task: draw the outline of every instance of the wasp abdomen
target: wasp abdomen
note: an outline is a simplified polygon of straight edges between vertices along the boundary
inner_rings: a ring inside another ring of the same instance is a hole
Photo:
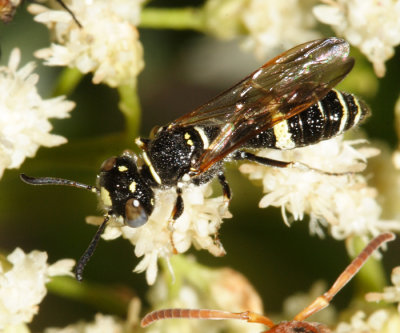
[[[287,120],[282,121],[270,129],[259,134],[248,142],[247,147],[256,148],[261,148],[290,149],[314,144],[320,141],[332,138],[359,124],[368,114],[369,110],[365,103],[353,95],[335,90],[331,90],[322,100],[295,116]]]

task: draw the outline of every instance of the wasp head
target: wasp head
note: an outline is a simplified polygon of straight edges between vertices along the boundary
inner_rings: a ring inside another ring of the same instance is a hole
[[[136,156],[131,154],[124,154],[117,157],[112,157],[103,162],[98,179],[98,185],[100,189],[100,197],[105,208],[110,210],[114,215],[123,217],[126,225],[134,228],[139,227],[146,223],[154,208],[154,194],[151,188],[146,182],[141,175],[136,164],[137,160]]]

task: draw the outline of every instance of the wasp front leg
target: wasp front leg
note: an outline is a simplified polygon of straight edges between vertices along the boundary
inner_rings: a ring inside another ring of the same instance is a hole
[[[168,228],[170,232],[170,240],[172,248],[172,250],[174,254],[178,254],[178,251],[175,246],[173,238],[173,233],[175,229],[174,225],[176,220],[181,216],[184,210],[184,204],[182,196],[182,189],[179,187],[177,187],[176,190],[177,197],[176,198],[175,204],[170,217],[168,221]]]

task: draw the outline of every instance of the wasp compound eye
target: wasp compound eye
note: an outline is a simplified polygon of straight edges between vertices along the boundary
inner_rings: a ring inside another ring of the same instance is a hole
[[[125,224],[133,228],[136,228],[141,226],[147,222],[148,218],[148,216],[145,210],[137,199],[132,198],[128,200],[127,201],[125,207]]]

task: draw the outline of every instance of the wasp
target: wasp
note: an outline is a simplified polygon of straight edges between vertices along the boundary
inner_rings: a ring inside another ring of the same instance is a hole
[[[292,321],[285,321],[275,324],[269,317],[249,311],[236,313],[227,311],[204,309],[167,309],[157,310],[147,314],[141,321],[141,326],[145,327],[159,320],[176,318],[217,320],[230,319],[236,319],[243,320],[248,322],[265,324],[269,329],[263,333],[333,333],[326,325],[316,322],[306,322],[305,320],[315,313],[323,309],[329,305],[335,295],[354,277],[374,251],[386,242],[396,239],[393,233],[387,232],[379,235],[370,242],[363,250],[347,267],[339,276],[328,291],[318,297],[309,305],[296,315]]]
[[[107,222],[112,217],[122,217],[126,225],[136,228],[146,223],[156,204],[154,189],[176,188],[176,201],[170,219],[174,222],[184,211],[182,189],[189,184],[201,185],[217,178],[221,184],[225,203],[229,204],[232,192],[224,175],[224,162],[246,160],[273,167],[288,167],[296,164],[291,161],[279,161],[255,155],[252,150],[259,148],[288,149],[310,145],[333,137],[355,126],[365,118],[369,112],[366,104],[351,94],[332,89],[351,71],[355,60],[349,57],[349,45],[345,40],[337,38],[326,38],[312,41],[299,45],[277,56],[235,85],[199,108],[154,131],[150,138],[137,138],[136,143],[142,152],[139,156],[129,153],[107,159],[101,166],[97,186],[91,186],[73,181],[51,177],[35,178],[21,175],[22,180],[32,185],[65,185],[87,189],[97,194],[106,212],[104,221],[77,266],[77,278],[81,280],[83,268],[90,257]]]
[[[23,1],[24,0],[0,0],[0,20],[4,22],[4,23],[8,23],[11,22],[14,17],[17,7],[20,6]],[[75,15],[67,5],[61,0],[56,0],[56,2],[62,6],[71,16],[72,18],[79,27],[79,28],[83,28],[81,24],[78,20]]]

